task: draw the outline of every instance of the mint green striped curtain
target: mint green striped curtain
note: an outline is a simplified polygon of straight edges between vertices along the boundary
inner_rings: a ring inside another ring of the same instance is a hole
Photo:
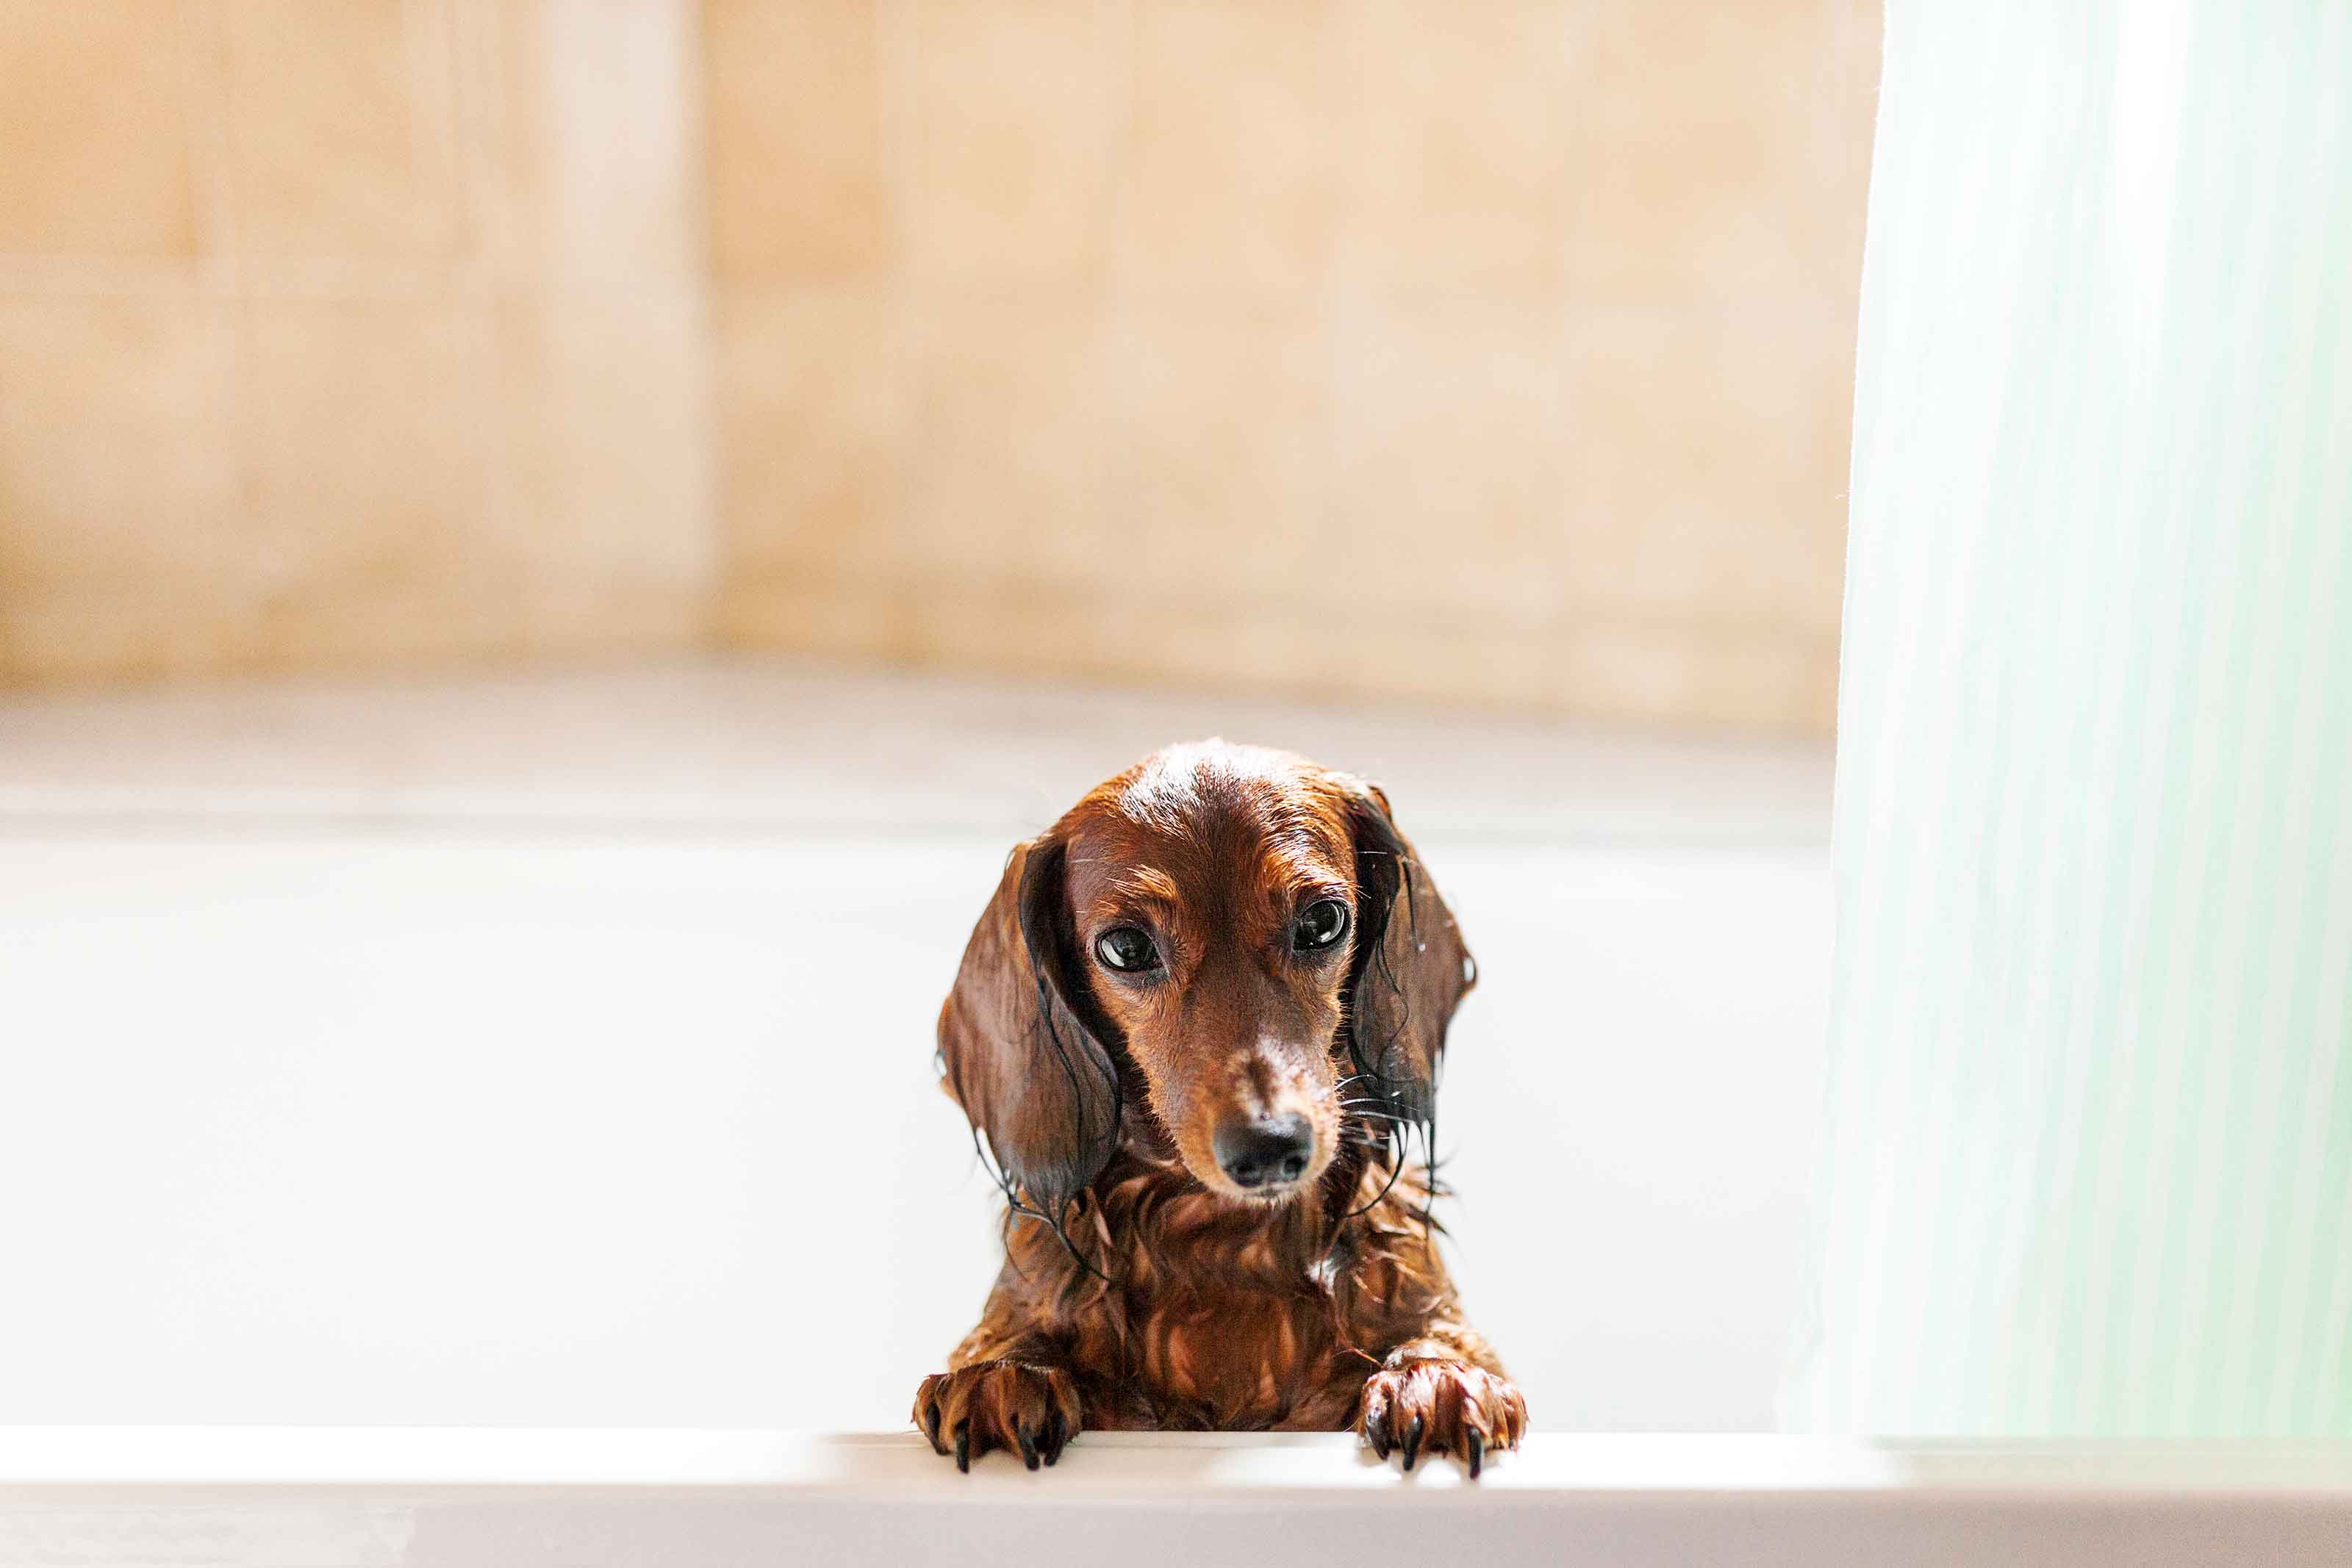
[[[1838,923],[1831,1065],[1809,1322],[1784,1410],[1794,1427],[1913,1434],[2352,1435],[2352,0],[1891,0],[1862,301],[1835,825]]]

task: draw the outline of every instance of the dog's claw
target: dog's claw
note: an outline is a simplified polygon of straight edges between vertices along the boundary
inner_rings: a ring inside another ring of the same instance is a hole
[[[1517,1388],[1501,1376],[1465,1364],[1424,1361],[1388,1367],[1368,1378],[1358,1424],[1366,1442],[1384,1458],[1391,1445],[1401,1451],[1402,1469],[1410,1472],[1423,1456],[1444,1455],[1461,1459],[1469,1479],[1481,1477],[1488,1453],[1516,1448],[1526,1423],[1526,1403]]]
[[[937,1452],[945,1453],[940,1438],[940,1410],[937,1392],[942,1381],[940,1377],[934,1375],[925,1378],[919,1387],[911,1416],[913,1422]]]
[[[1053,1463],[1079,1423],[1076,1391],[1070,1375],[1064,1369],[1000,1359],[972,1364],[926,1378],[918,1388],[912,1417],[940,1456],[952,1456],[960,1471],[969,1473],[974,1461],[996,1451],[1015,1455],[1030,1471]]]

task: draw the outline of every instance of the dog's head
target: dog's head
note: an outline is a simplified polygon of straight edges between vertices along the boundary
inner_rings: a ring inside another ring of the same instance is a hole
[[[1096,789],[1042,836],[1017,848],[972,937],[940,1020],[940,1051],[950,1091],[988,1141],[1009,1182],[1050,1217],[1093,1180],[1118,1145],[1124,1119],[1139,1114],[1203,1187],[1234,1202],[1279,1205],[1310,1191],[1336,1155],[1348,1121],[1427,1125],[1449,1019],[1475,974],[1451,916],[1373,786],[1281,753],[1214,742],[1168,748]],[[1139,1086],[1144,1107],[1126,1103],[1128,1084]]]

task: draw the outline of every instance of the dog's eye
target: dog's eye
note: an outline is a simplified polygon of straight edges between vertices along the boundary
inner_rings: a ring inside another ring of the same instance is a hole
[[[1345,935],[1349,925],[1349,911],[1346,904],[1337,900],[1324,899],[1310,905],[1297,917],[1293,929],[1294,951],[1305,953],[1331,947]]]
[[[1123,926],[1106,931],[1095,942],[1095,951],[1101,962],[1111,970],[1126,973],[1141,972],[1157,967],[1159,960],[1156,948],[1149,936],[1138,927]]]

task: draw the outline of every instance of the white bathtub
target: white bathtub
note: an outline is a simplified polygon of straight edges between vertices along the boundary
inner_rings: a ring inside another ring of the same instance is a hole
[[[1444,1462],[1403,1477],[1338,1436],[1087,1434],[1052,1469],[1033,1474],[998,1455],[961,1476],[911,1436],[856,1438],[751,1432],[237,1430],[0,1430],[0,1568],[70,1563],[150,1568],[697,1568],[748,1563],[1154,1565],[1545,1562],[1758,1568],[1821,1563],[2065,1568],[2341,1564],[2352,1535],[2352,1448],[1909,1446],[1766,1437],[1536,1436],[1473,1484]]]
[[[1768,1426],[1790,1335],[1827,974],[1826,759],[1820,752],[1710,747],[1541,727],[960,683],[888,681],[735,665],[498,682],[287,685],[0,706],[0,987],[8,1002],[8,1092],[0,1101],[0,1218],[17,1288],[0,1295],[0,1421],[61,1423],[890,1429],[976,1311],[995,1267],[994,1196],[929,1068],[934,1011],[1007,848],[1093,780],[1158,741],[1212,731],[1285,742],[1381,776],[1462,919],[1484,977],[1458,1019],[1440,1128],[1461,1197],[1447,1212],[1468,1302],[1525,1384],[1542,1430],[1759,1429]]]

